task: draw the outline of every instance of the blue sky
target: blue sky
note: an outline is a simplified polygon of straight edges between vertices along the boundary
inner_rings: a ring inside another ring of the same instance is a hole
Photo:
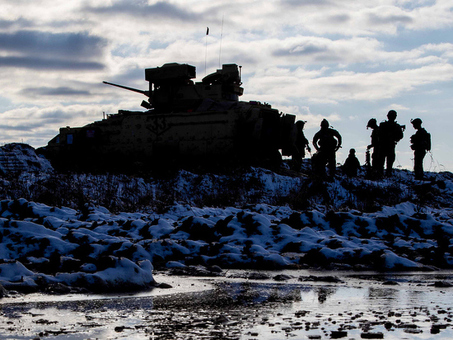
[[[146,90],[143,70],[170,62],[186,63],[196,66],[199,80],[225,63],[235,63],[242,66],[244,94],[240,100],[258,100],[270,103],[282,112],[294,114],[307,121],[305,135],[311,140],[324,117],[343,135],[343,148],[338,152],[337,161],[344,162],[350,148],[355,148],[362,163],[371,132],[365,128],[369,118],[385,121],[388,110],[395,109],[398,113],[397,122],[406,125],[405,137],[398,145],[395,166],[412,169],[412,160],[409,139],[414,132],[409,119],[419,117],[432,136],[433,150],[425,159],[425,169],[436,171],[452,171],[453,121],[453,3],[449,0],[375,0],[363,1],[341,0],[286,0],[256,1],[180,0],[176,1],[54,0],[14,1],[0,0],[2,10],[0,16],[0,143],[24,142],[36,147],[43,146],[64,126],[81,126],[102,118],[103,112],[114,113],[121,109],[140,109],[142,95],[103,85],[103,79]],[[211,29],[206,37],[206,27]]]

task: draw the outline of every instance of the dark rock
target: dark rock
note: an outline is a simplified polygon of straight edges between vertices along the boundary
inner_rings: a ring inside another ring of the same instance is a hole
[[[402,323],[398,325],[398,328],[411,329],[416,329],[419,327],[416,324]]]
[[[342,283],[343,281],[337,277],[333,276],[313,276],[311,275],[307,277],[300,277],[299,280],[302,281],[311,281],[318,282],[337,283]]]
[[[61,295],[65,294],[69,294],[71,292],[71,288],[64,284],[60,283],[55,283],[47,286],[45,290],[47,293]]]
[[[212,272],[215,273],[222,273],[223,271],[219,266],[215,265],[208,267],[207,269]]]
[[[394,281],[385,281],[381,284],[384,285],[399,285],[399,283]]]
[[[331,331],[331,339],[337,339],[347,337],[347,332],[345,331]]]
[[[384,327],[387,329],[385,330],[390,330],[394,325],[390,322],[386,322],[384,325]]]
[[[275,276],[272,278],[276,281],[285,281],[289,280],[293,278],[292,276],[283,274],[280,274]]]
[[[440,288],[446,288],[453,287],[453,284],[449,283],[450,282],[440,281],[436,281],[432,286]]]
[[[384,338],[384,334],[381,332],[373,332],[375,333],[369,332],[365,332],[367,333],[361,333],[361,338],[366,339],[382,339]]]

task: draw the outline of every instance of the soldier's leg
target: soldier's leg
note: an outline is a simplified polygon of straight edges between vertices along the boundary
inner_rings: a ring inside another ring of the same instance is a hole
[[[300,171],[302,163],[302,159],[303,157],[301,153],[298,148],[294,146],[292,150],[292,162],[291,167],[295,170]]]
[[[386,161],[387,155],[387,153],[385,149],[383,149],[379,152],[377,160],[378,159],[376,167],[376,172],[378,176],[383,176],[384,174],[384,165]]]
[[[395,152],[395,148],[393,148],[388,152],[387,156],[386,173],[387,176],[391,176],[393,171],[393,165],[396,157]]]
[[[372,156],[372,165],[373,175],[379,177],[383,176],[383,172],[384,160],[382,156],[382,152],[376,151],[378,150],[374,150]]]
[[[426,153],[425,151],[414,151],[414,168],[415,178],[418,179],[423,179],[424,175],[423,166],[423,160]]]
[[[321,153],[318,152],[314,154],[313,155],[311,159],[312,161],[312,168],[313,176],[316,177],[323,177],[325,170],[324,162],[323,162]]]
[[[328,159],[327,159],[329,171],[329,176],[331,177],[335,176],[336,168],[336,158],[335,151],[328,153]]]

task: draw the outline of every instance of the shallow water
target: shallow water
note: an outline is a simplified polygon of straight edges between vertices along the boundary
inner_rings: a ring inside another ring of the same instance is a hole
[[[156,280],[174,285],[172,289],[156,289],[146,294],[122,296],[93,296],[81,295],[59,296],[31,295],[0,300],[0,339],[79,339],[309,339],[329,339],[333,338],[356,339],[367,337],[390,339],[453,339],[453,288],[437,288],[432,285],[436,282],[452,282],[452,272],[390,274],[293,271],[258,273],[269,275],[264,279],[248,279],[250,272],[240,271],[229,271],[226,278],[192,278],[156,275]],[[342,282],[323,282],[326,276],[338,277]]]

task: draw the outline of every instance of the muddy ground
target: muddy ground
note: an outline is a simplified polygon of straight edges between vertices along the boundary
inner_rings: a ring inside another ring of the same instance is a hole
[[[25,296],[13,294],[0,300],[0,339],[238,339],[453,339],[453,290],[450,286],[453,275],[449,272],[388,274],[366,273],[335,273],[299,271],[270,272],[230,271],[221,277],[213,278],[156,275],[156,279],[171,285],[171,289],[156,289],[151,292],[133,295],[100,296],[84,295],[47,296],[38,294]]]

